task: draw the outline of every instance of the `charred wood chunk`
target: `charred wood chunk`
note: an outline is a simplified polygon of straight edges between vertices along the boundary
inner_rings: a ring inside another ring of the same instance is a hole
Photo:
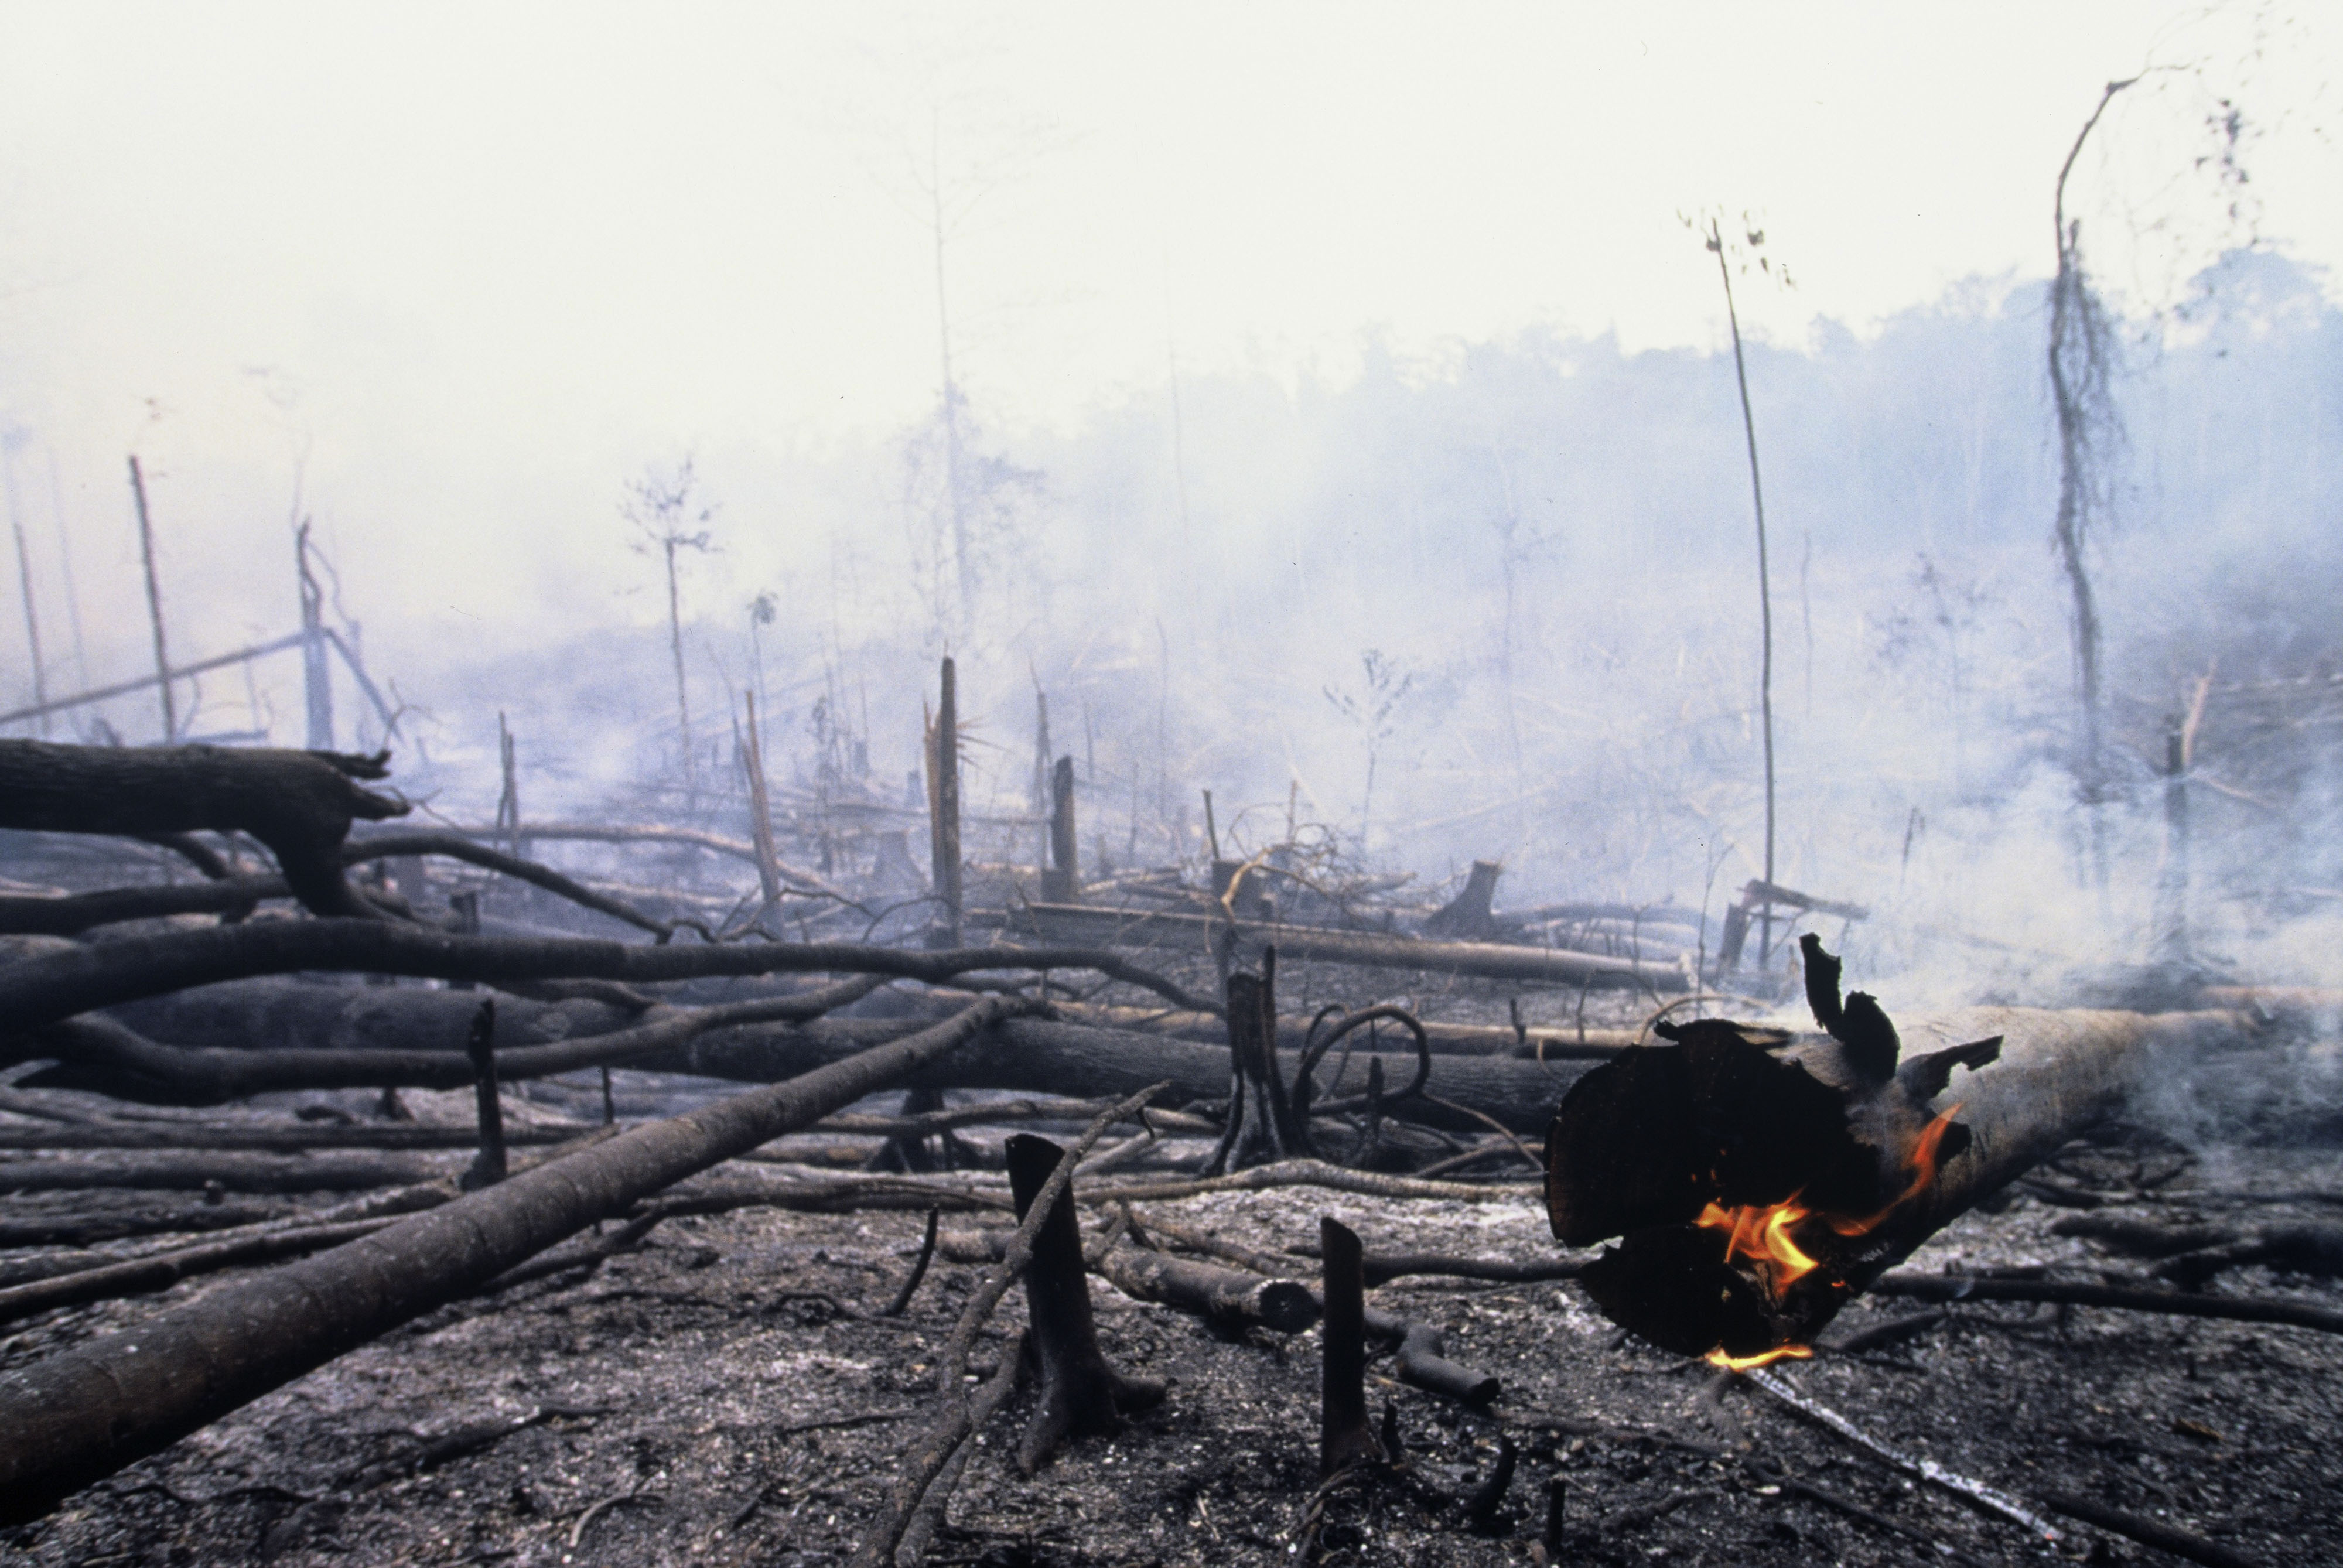
[[[1499,1533],[1502,1510],[1516,1470],[1517,1452],[1510,1436],[1500,1434],[1498,1453],[1489,1473],[1463,1500],[1469,1526],[1475,1534],[1493,1535]]]
[[[1904,1062],[1896,1074],[1903,1091],[1916,1103],[1932,1101],[1948,1087],[1953,1069],[1960,1065],[1974,1070],[1998,1060],[2004,1037],[1996,1035],[1979,1040],[1918,1056]]]
[[[1896,1029],[1873,996],[1860,991],[1847,995],[1843,1005],[1838,995],[1843,970],[1840,960],[1823,949],[1819,938],[1810,932],[1801,937],[1809,1005],[1820,1027],[1845,1047],[1847,1064],[1866,1085],[1883,1084],[1896,1070],[1901,1048]]]
[[[1161,1402],[1166,1390],[1161,1381],[1127,1376],[1110,1366],[1098,1344],[1084,1261],[1071,1189],[1061,1191],[1035,1239],[1025,1278],[1031,1331],[1027,1343],[1039,1372],[1040,1390],[1034,1412],[1018,1447],[1016,1462],[1030,1475],[1068,1435],[1111,1435],[1121,1429],[1123,1417]],[[1065,1151],[1049,1140],[1020,1133],[1007,1141],[1008,1165],[1021,1222]]]

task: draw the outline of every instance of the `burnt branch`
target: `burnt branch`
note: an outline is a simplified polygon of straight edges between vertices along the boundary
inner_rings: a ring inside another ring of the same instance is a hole
[[[246,832],[270,849],[294,895],[317,914],[372,920],[376,912],[345,879],[338,853],[354,820],[378,820],[407,813],[408,804],[361,787],[387,776],[387,752],[367,758],[326,751],[225,749],[201,745],[143,749],[71,746],[32,740],[0,740],[0,828],[150,838],[202,829]]]

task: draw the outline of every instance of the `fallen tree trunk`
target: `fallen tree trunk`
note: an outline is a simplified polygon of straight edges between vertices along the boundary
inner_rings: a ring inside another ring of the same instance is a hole
[[[191,1050],[157,1045],[112,1018],[85,1017],[65,1020],[20,1037],[15,1050],[55,1057],[57,1064],[25,1081],[36,1086],[90,1089],[126,1097],[176,1103],[216,1104],[263,1092],[362,1087],[450,1089],[478,1083],[483,1069],[467,1053],[388,1050]],[[608,1067],[673,1049],[710,1029],[819,1015],[876,988],[876,977],[864,977],[799,995],[691,1010],[652,1008],[641,1024],[622,1030],[504,1051],[488,1069],[506,1081],[558,1074],[590,1066]]]
[[[0,1192],[62,1191],[82,1190],[217,1191],[273,1194],[317,1191],[352,1191],[427,1181],[444,1172],[427,1159],[385,1154],[297,1155],[174,1152],[157,1155],[134,1154],[107,1157],[0,1161]]]
[[[122,1121],[51,1125],[0,1124],[0,1150],[24,1151],[154,1150],[216,1150],[281,1152],[352,1149],[407,1151],[468,1150],[478,1145],[475,1127],[414,1123],[337,1123],[234,1121]],[[505,1130],[508,1142],[517,1145],[558,1142],[593,1130],[588,1123],[553,1124],[513,1123]]]
[[[977,948],[919,952],[857,943],[651,945],[591,939],[468,937],[367,919],[265,922],[139,937],[43,954],[0,969],[0,1017],[15,1030],[30,1030],[85,1011],[199,986],[264,975],[333,970],[490,983],[588,979],[654,983],[711,976],[838,972],[945,982],[974,971],[1088,969],[1154,990],[1178,1006],[1212,1012],[1214,1005],[1107,950],[1066,948]]]
[[[294,894],[316,914],[370,919],[375,912],[346,881],[337,854],[354,819],[378,820],[407,813],[408,804],[364,789],[358,781],[385,778],[387,756],[361,757],[325,751],[227,749],[198,745],[140,749],[77,746],[0,739],[0,828],[126,836],[174,835],[199,829],[246,832],[269,848]]]
[[[1591,1070],[1567,1097],[1548,1134],[1548,1202],[1556,1238],[1576,1246],[1623,1237],[1581,1274],[1586,1289],[1611,1319],[1666,1350],[1736,1360],[1803,1352],[1838,1310],[1955,1218],[2119,1110],[2149,1073],[2173,1073],[2210,1045],[2247,1035],[2247,1020],[2228,1011],[2167,1015],[1991,1009],[1948,1014],[1914,1030],[1936,1050],[1899,1062],[1900,1042],[1876,1005],[1859,993],[1838,1007],[1835,963],[1809,940],[1809,983],[1817,1016],[1837,1037],[1805,1037],[1771,1055],[1719,1021],[1669,1031],[1675,1041]]]
[[[1519,1030],[1504,1025],[1484,1025],[1422,1020],[1434,1053],[1516,1057],[1554,1060],[1604,1060],[1636,1044],[1640,1031],[1630,1029],[1529,1025]],[[1226,1040],[1227,1025],[1220,1017],[1203,1013],[1090,1003],[1058,1003],[1055,1010],[1067,1022],[1212,1042]],[[1300,1051],[1308,1039],[1309,1020],[1285,1014],[1278,1021],[1278,1048]]]
[[[44,1515],[66,1495],[404,1322],[454,1300],[590,1224],[695,1173],[809,1122],[958,1050],[977,1031],[1025,1004],[991,998],[948,1022],[801,1076],[666,1121],[649,1124],[303,1261],[220,1288],[139,1325],[0,1375],[0,1523],[19,1523]]]
[[[1481,942],[1446,942],[1298,926],[1238,921],[1236,933],[1274,944],[1283,960],[1312,960],[1342,965],[1594,987],[1642,988],[1678,993],[1692,988],[1687,972],[1677,967],[1582,952]],[[1230,927],[1225,918],[1169,912],[1119,911],[1081,906],[1031,903],[999,914],[999,925],[1058,940],[1126,945],[1168,945],[1204,953],[1213,930]]]
[[[459,993],[255,980],[206,988],[123,1007],[117,1016],[163,1045],[148,1047],[201,1058],[176,1088],[156,1076],[151,1057],[140,1074],[106,1070],[104,1061],[67,1062],[28,1081],[176,1103],[236,1086],[244,1093],[295,1085],[296,1073],[269,1078],[271,1057],[309,1057],[349,1077],[301,1076],[298,1087],[382,1082],[392,1053],[430,1059],[420,1063],[446,1088],[470,1082],[462,1048],[477,1003]],[[914,1086],[1113,1098],[1164,1079],[1172,1082],[1161,1103],[1178,1106],[1225,1095],[1229,1076],[1227,1047],[1019,1016],[1003,1020],[963,1050],[912,1077]],[[710,1026],[685,1043],[628,1056],[631,1067],[736,1081],[773,1082],[923,1027],[930,1020],[827,1018],[810,1023]],[[1560,1097],[1587,1067],[1584,1061],[1435,1055],[1425,1091],[1467,1112],[1417,1099],[1393,1106],[1411,1119],[1459,1132],[1486,1130],[1469,1111],[1482,1112],[1518,1133],[1541,1131]],[[517,1000],[498,1003],[498,1070],[501,1077],[528,1076],[532,1061],[590,1056],[598,1038],[634,1021],[621,1010],[596,1001],[533,1002]],[[1381,1052],[1397,1082],[1413,1071],[1413,1053]],[[1347,1084],[1365,1075],[1364,1051],[1353,1054]],[[1291,1079],[1298,1056],[1281,1050],[1281,1070]],[[304,1050],[309,1041],[328,1041],[329,1050]]]

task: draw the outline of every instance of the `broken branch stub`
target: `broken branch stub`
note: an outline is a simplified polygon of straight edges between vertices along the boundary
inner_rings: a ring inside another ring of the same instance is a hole
[[[1120,1430],[1124,1416],[1161,1402],[1166,1386],[1159,1380],[1128,1376],[1110,1366],[1098,1344],[1080,1234],[1070,1185],[1061,1188],[1036,1233],[1024,1277],[1029,1310],[1029,1350],[1038,1365],[1040,1387],[1035,1408],[1015,1455],[1021,1469],[1030,1475],[1068,1435],[1111,1435]],[[1025,1219],[1066,1151],[1058,1144],[1031,1134],[1018,1134],[1006,1141],[1009,1172],[1021,1221]]]
[[[1611,1320],[1663,1348],[1733,1365],[1805,1353],[1837,1310],[1955,1217],[2117,1110],[2145,1065],[2160,1052],[2190,1050],[2244,1028],[2238,1015],[1976,1010],[1934,1021],[1925,1033],[1959,1043],[1903,1060],[1896,1030],[1869,997],[1836,998],[1835,962],[1815,946],[1808,954],[1815,1014],[1831,1034],[1768,1046],[1769,1034],[1716,1020],[1660,1030],[1669,1043],[1630,1053],[1587,1073],[1564,1099],[1547,1136],[1547,1202],[1555,1237],[1574,1246],[1617,1239],[1580,1279]]]

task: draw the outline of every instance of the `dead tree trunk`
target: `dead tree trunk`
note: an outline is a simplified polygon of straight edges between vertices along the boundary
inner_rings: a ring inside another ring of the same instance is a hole
[[[72,746],[31,740],[0,740],[0,828],[138,837],[206,829],[246,831],[272,850],[294,895],[318,915],[373,918],[377,912],[347,885],[339,853],[353,819],[378,820],[407,813],[408,804],[365,789],[357,781],[384,779],[387,754],[370,757],[280,749],[221,749],[206,746],[137,749]]]
[[[166,643],[165,624],[156,570],[150,514],[140,463],[135,453],[127,458],[138,526],[145,584],[149,610],[165,744],[175,744],[178,734]]]
[[[464,1294],[548,1247],[675,1182],[818,1119],[956,1050],[989,1023],[1014,1012],[1022,1004],[990,998],[948,1022],[792,1080],[667,1121],[650,1123],[308,1260],[221,1288],[127,1330],[0,1375],[0,1523],[17,1523],[47,1513],[65,1496],[398,1325]]]
[[[1068,904],[1078,900],[1080,883],[1072,758],[1069,755],[1058,759],[1051,776],[1050,826],[1051,864],[1042,879],[1042,891],[1045,901]]]
[[[1111,1435],[1121,1429],[1122,1416],[1161,1402],[1166,1386],[1159,1380],[1128,1376],[1111,1366],[1098,1343],[1071,1186],[1061,1189],[1035,1236],[1024,1277],[1029,1312],[1028,1342],[1040,1374],[1035,1410],[1015,1453],[1020,1469],[1030,1475],[1068,1435]],[[1019,1133],[1006,1143],[1009,1172],[1021,1223],[1065,1151],[1046,1139]]]
[[[1211,1176],[1300,1156],[1314,1156],[1306,1124],[1306,1106],[1299,1115],[1288,1094],[1275,1053],[1276,1022],[1274,990],[1275,950],[1265,951],[1262,975],[1233,972],[1227,980],[1227,1033],[1230,1044],[1229,1105],[1224,1132],[1202,1171]]]
[[[1869,996],[1837,997],[1838,964],[1806,937],[1809,985],[1818,1020],[1833,1032],[1769,1052],[1722,1020],[1662,1030],[1674,1043],[1631,1053],[1588,1072],[1564,1100],[1547,1137],[1547,1199],[1555,1236],[1574,1246],[1621,1237],[1580,1278],[1611,1319],[1664,1349],[1740,1361],[1801,1353],[1845,1302],[1957,1216],[2117,1111],[2147,1073],[2248,1031],[2242,1014],[1972,1010],[1929,1021],[1918,1030],[1936,1050],[1904,1060],[1896,1032]]]
[[[962,911],[962,866],[955,661],[948,657],[941,663],[939,705],[928,737],[932,884],[939,909],[931,932],[930,946],[950,947],[959,945]]]

